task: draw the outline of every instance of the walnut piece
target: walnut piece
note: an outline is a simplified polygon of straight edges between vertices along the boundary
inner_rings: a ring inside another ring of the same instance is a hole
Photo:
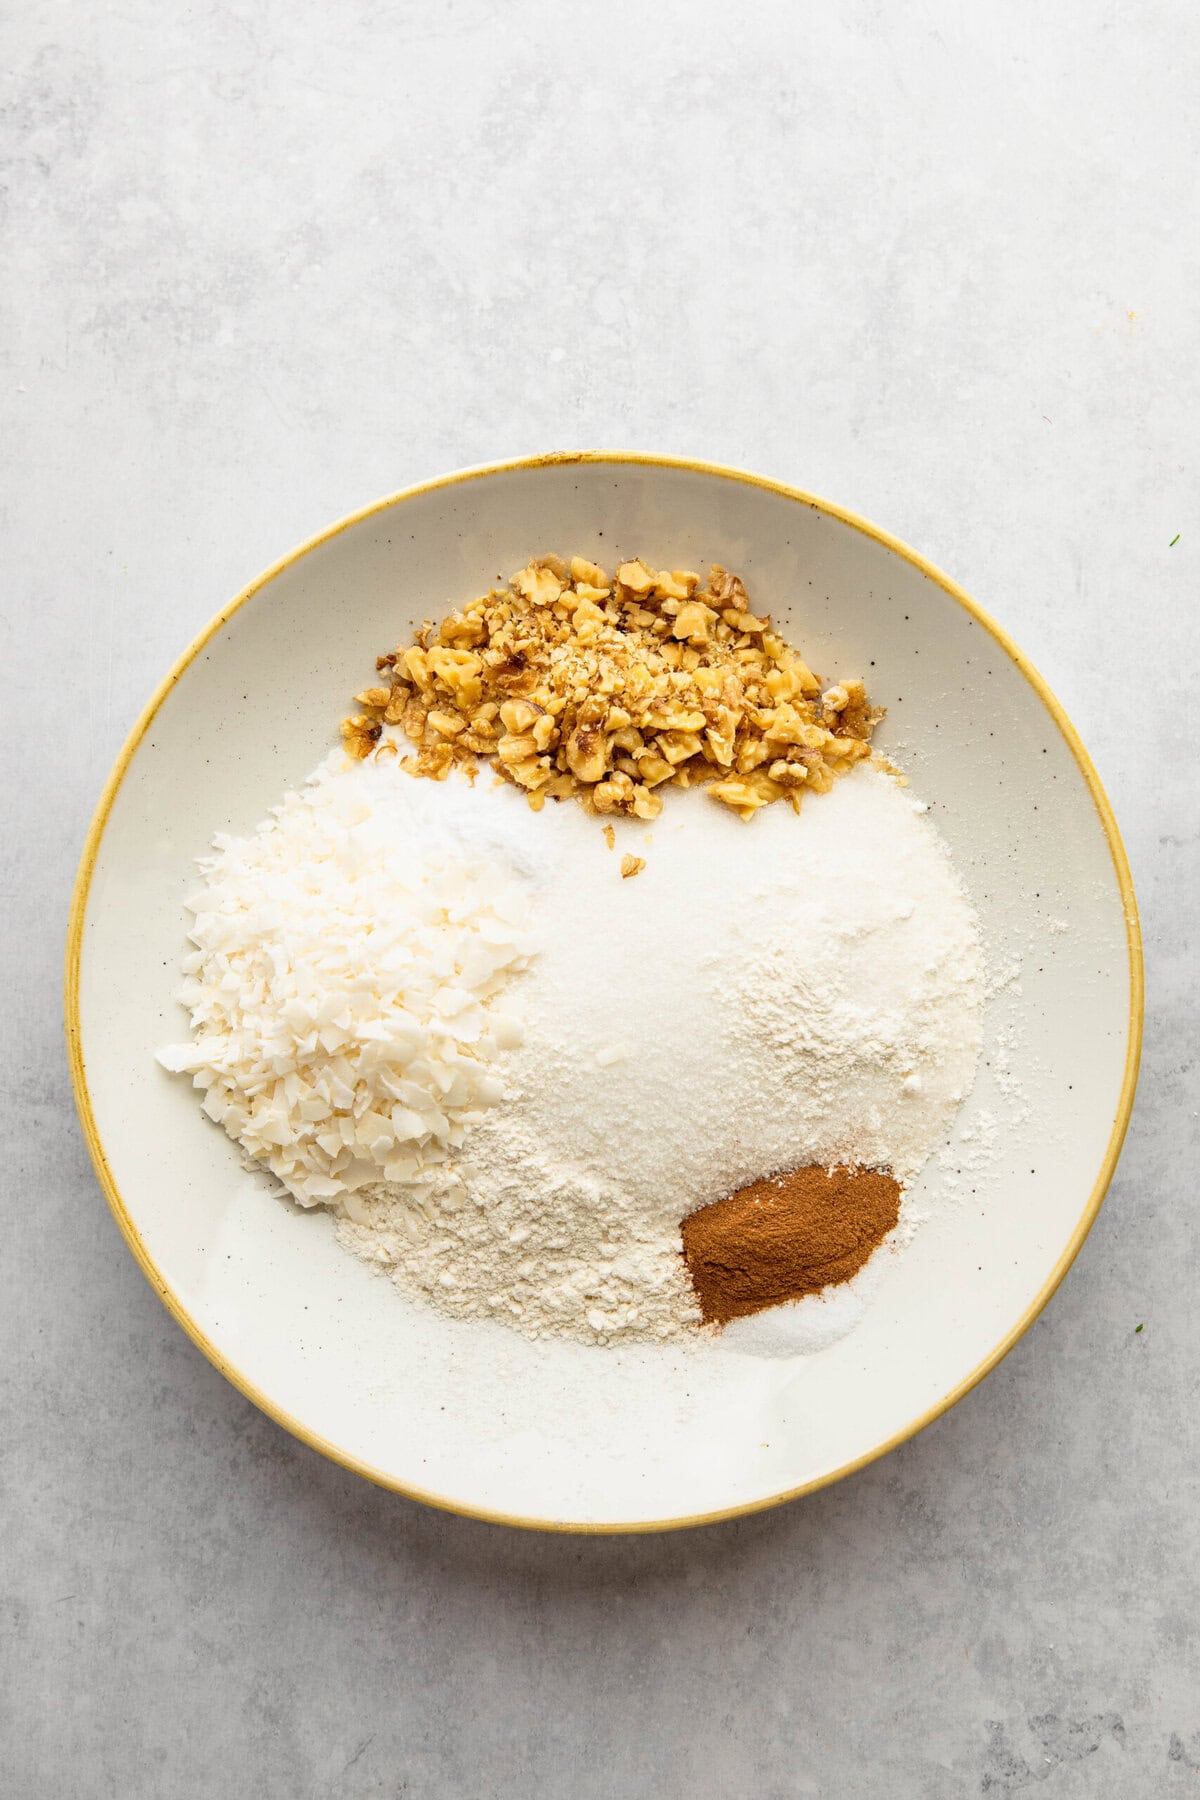
[[[628,879],[638,874],[646,865],[646,859],[630,854],[626,854],[622,857],[620,868],[622,879]]]
[[[398,726],[414,747],[404,766],[419,775],[442,780],[456,763],[473,772],[485,757],[499,776],[525,790],[531,807],[575,796],[593,813],[653,820],[661,812],[665,788],[701,785],[745,819],[781,797],[798,810],[804,792],[826,793],[835,777],[870,755],[870,736],[882,713],[872,708],[860,679],[823,686],[804,661],[772,628],[770,618],[754,614],[741,578],[714,565],[705,586],[692,570],[657,570],[641,557],[620,562],[614,577],[588,558],[543,556],[513,575],[510,583],[421,628],[414,641],[376,659],[376,675],[390,682],[363,688],[341,730],[349,755],[394,754],[383,728]],[[637,873],[643,859],[625,857],[622,875]]]

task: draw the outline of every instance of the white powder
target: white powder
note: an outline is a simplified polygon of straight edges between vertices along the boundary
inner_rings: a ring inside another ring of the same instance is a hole
[[[654,828],[620,826],[615,852],[607,849],[596,822],[575,806],[548,807],[534,822],[544,862],[530,922],[538,953],[510,991],[526,1030],[523,1046],[505,1061],[506,1102],[470,1131],[451,1168],[460,1182],[430,1228],[414,1243],[403,1195],[388,1185],[365,1188],[358,1197],[366,1223],[342,1222],[342,1240],[454,1314],[505,1318],[530,1334],[551,1332],[602,1340],[672,1336],[699,1317],[680,1256],[679,1220],[694,1208],[776,1168],[845,1160],[889,1167],[908,1180],[946,1137],[959,1103],[971,1087],[979,1046],[980,954],[973,914],[924,810],[891,780],[867,768],[808,801],[800,818],[777,806],[745,825],[696,791],[675,795]],[[530,817],[521,795],[480,785],[473,800],[488,811],[496,852],[511,841],[526,855]],[[619,861],[626,848],[647,858],[643,873],[622,882]],[[795,1322],[802,1338],[822,1339],[811,1309]]]
[[[461,1317],[495,1316],[534,1336],[549,1332],[598,1341],[672,1337],[699,1320],[680,1254],[680,1219],[697,1207],[778,1168],[845,1161],[888,1167],[908,1180],[946,1136],[972,1082],[979,1045],[980,957],[974,917],[924,810],[887,776],[862,768],[794,814],[773,806],[747,825],[697,791],[676,793],[652,829],[619,821],[611,851],[596,820],[571,803],[533,814],[513,788],[413,780],[393,763],[349,763],[338,754],[247,840],[219,839],[199,895],[185,990],[195,1041],[161,1053],[168,1068],[192,1072],[211,1115],[304,1204],[329,1204],[346,1247],[393,1272],[399,1287]],[[759,1355],[816,1346],[853,1325],[870,1284],[862,1277],[853,1290],[779,1309],[766,1326],[743,1322],[729,1336]],[[626,850],[647,860],[630,881],[619,871]]]
[[[863,1317],[878,1282],[885,1247],[881,1247],[854,1279],[823,1292],[770,1307],[757,1313],[731,1320],[716,1339],[723,1350],[767,1359],[786,1358],[822,1350],[854,1329]]]

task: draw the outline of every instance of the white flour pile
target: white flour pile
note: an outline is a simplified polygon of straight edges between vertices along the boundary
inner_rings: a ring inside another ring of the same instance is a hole
[[[747,826],[696,791],[676,794],[653,829],[623,824],[610,851],[596,820],[570,804],[532,815],[515,789],[413,780],[393,764],[333,763],[251,840],[218,848],[196,925],[205,924],[187,988],[206,1058],[170,1056],[218,1093],[217,1116],[302,1199],[331,1204],[343,1243],[457,1316],[496,1316],[533,1335],[550,1332],[603,1341],[670,1337],[699,1318],[680,1254],[679,1220],[693,1209],[777,1168],[856,1161],[911,1178],[945,1137],[975,1074],[982,984],[976,923],[939,838],[905,790],[867,768],[807,802],[801,816],[770,807]],[[292,1077],[307,1085],[318,1182],[348,1179],[346,1194],[313,1188],[308,1159],[259,1130],[260,1112],[282,1133]],[[298,955],[310,985],[304,1016],[281,1009]],[[350,939],[354,954],[313,965],[309,948]],[[624,851],[647,859],[640,875],[620,879]],[[328,1052],[316,1015],[349,1038]],[[415,1018],[418,1042],[378,1021]],[[231,933],[246,961],[236,980],[228,966]],[[387,947],[386,981],[374,967],[375,946]],[[321,1169],[322,1136],[339,1153]],[[291,908],[298,901],[307,921],[297,936]],[[263,871],[276,883],[264,906]]]

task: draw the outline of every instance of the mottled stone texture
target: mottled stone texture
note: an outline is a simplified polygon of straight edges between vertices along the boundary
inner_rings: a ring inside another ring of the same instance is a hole
[[[470,0],[331,7],[318,0],[46,2],[6,8],[0,124],[0,428],[4,557],[0,725],[10,752],[3,862],[4,1224],[0,1792],[11,1797],[405,1796],[577,1800],[1045,1794],[1090,1800],[1200,1793],[1200,1488],[1196,1440],[1196,785],[1198,309],[1195,15],[1181,0],[874,3]],[[328,1465],[256,1413],[189,1345],[138,1274],[98,1194],[75,1126],[59,1035],[59,963],[68,889],[91,805],[138,704],[187,637],[260,566],[344,510],[413,479],[495,456],[584,443],[662,448],[752,466],[852,504],[934,557],[999,614],[1055,685],[1094,752],[1127,833],[1149,932],[1150,1009],[1141,1101],[1109,1204],[1058,1298],[1003,1366],[950,1416],[861,1476],[774,1514],[674,1537],[619,1542],[528,1537],[423,1511]]]

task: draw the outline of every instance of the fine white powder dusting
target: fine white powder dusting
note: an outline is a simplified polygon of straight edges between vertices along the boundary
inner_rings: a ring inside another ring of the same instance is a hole
[[[443,1034],[404,1070],[409,1111],[441,1060],[465,1079],[460,1113],[403,1146],[416,1171],[402,1174],[386,1142],[365,1145],[355,1125],[349,1192],[326,1195],[344,1245],[393,1274],[399,1287],[461,1317],[496,1317],[533,1336],[550,1333],[603,1342],[672,1338],[699,1320],[680,1254],[680,1220],[695,1208],[777,1168],[846,1161],[885,1166],[907,1181],[946,1138],[975,1074],[983,983],[975,918],[925,811],[895,781],[867,767],[793,813],[774,806],[747,825],[694,790],[676,794],[652,829],[621,822],[611,851],[596,820],[571,804],[532,814],[516,790],[456,779],[436,784],[411,779],[393,764],[331,764],[254,839],[220,848],[208,881],[243,882],[243,908],[253,914],[261,839],[297,827],[326,834],[335,866],[353,871],[363,831],[372,843],[372,882],[318,883],[308,893],[310,936],[319,936],[322,907],[371,935],[395,895],[407,896],[385,929],[398,948],[412,927],[412,910],[452,884],[454,933],[467,942],[490,911],[506,928],[487,927],[502,957],[473,986],[445,938],[438,979],[470,997],[441,1014],[433,998],[415,1007],[401,983],[403,1006]],[[758,1351],[766,1354],[792,1319],[794,1348],[815,1347],[853,1324],[863,1293],[829,1306],[821,1300],[783,1309]],[[254,1030],[274,1042],[269,979],[240,1046],[262,1071]],[[359,1050],[354,1108],[393,1118],[374,1098],[375,1064]],[[256,919],[273,970],[287,935],[280,913]],[[205,994],[218,950],[203,945],[189,979]],[[647,860],[634,880],[619,875],[626,850]],[[363,944],[355,978],[370,989],[370,946]],[[335,966],[328,1000],[340,1020],[343,999]],[[233,1106],[238,1077],[230,1057],[221,1066]],[[453,1019],[466,1015],[474,1035],[452,1041]],[[424,930],[445,931],[445,920],[418,911]],[[428,946],[423,940],[405,968],[410,981]],[[501,990],[508,1024],[498,1030],[493,1017]],[[289,1174],[255,1149],[292,1189]]]

